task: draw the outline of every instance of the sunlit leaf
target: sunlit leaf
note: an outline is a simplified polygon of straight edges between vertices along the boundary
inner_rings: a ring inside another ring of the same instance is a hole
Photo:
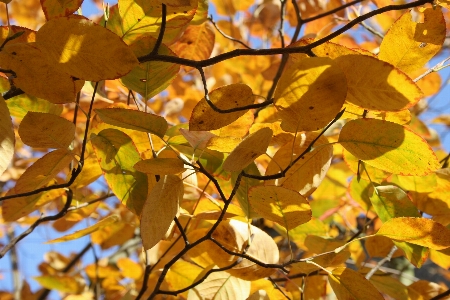
[[[260,216],[269,220],[276,222],[289,230],[307,222],[311,219],[311,209],[306,198],[295,191],[283,187],[271,186],[257,186],[250,189],[248,197],[251,206]]]
[[[446,25],[440,8],[428,8],[424,10],[425,19],[423,23],[417,23],[412,20],[411,12],[404,13],[392,26],[384,38],[380,46],[380,52],[378,56],[381,60],[388,62],[408,74],[424,66],[441,48],[446,36]]]
[[[10,116],[9,111],[4,99],[0,96],[0,175],[6,170],[10,163],[12,159],[14,154],[15,138],[12,121]]]
[[[385,236],[397,241],[403,241],[437,250],[441,250],[450,247],[450,230],[435,221],[429,219],[421,218],[402,217],[400,218],[393,218],[384,223],[376,234]]]
[[[209,275],[207,279],[189,291],[187,300],[204,299],[236,299],[247,298],[250,293],[251,282],[240,279],[233,276],[226,272],[222,271],[223,272],[216,272]]]
[[[47,61],[60,70],[74,77],[85,80],[96,81],[107,79],[115,79],[127,74],[134,67],[138,64],[137,59],[130,48],[118,37],[114,34],[100,25],[96,24],[90,20],[78,17],[62,17],[49,20],[43,25],[38,32],[36,38],[36,46],[46,55]]]
[[[19,128],[19,134],[23,142],[31,147],[44,148],[67,148],[71,143],[74,137],[75,131],[75,125],[71,122],[61,117],[48,113],[28,112],[22,121]]]
[[[54,290],[67,293],[72,293],[76,294],[82,292],[83,286],[78,280],[78,279],[73,276],[65,275],[44,275],[42,276],[33,277],[34,281],[35,280],[42,286],[50,290]]]
[[[141,213],[147,194],[147,175],[137,171],[133,168],[134,164],[141,159],[130,137],[124,133],[116,129],[104,129],[96,135],[94,134],[91,135],[91,141],[101,168],[102,168],[106,181],[113,192],[129,209],[138,215]]]
[[[220,128],[230,124],[246,113],[246,110],[222,114],[216,111],[208,104],[206,99],[204,98],[194,107],[189,123],[189,130],[194,131],[199,131],[204,130],[206,131]],[[254,103],[254,98],[252,90],[246,84],[231,84],[233,85],[224,86],[210,92],[208,96],[209,100],[217,107],[222,110],[243,107]]]
[[[170,290],[178,290],[186,287],[192,284],[202,271],[202,269],[196,265],[186,261],[180,259],[172,265],[168,272],[165,278],[165,282]],[[188,292],[184,292],[183,296],[187,296]]]
[[[126,257],[123,257],[118,259],[117,263],[118,267],[121,269],[121,274],[126,277],[137,280],[140,279],[143,274],[143,270],[142,266],[131,259]]]
[[[394,123],[372,119],[359,119],[348,122],[343,128],[339,137],[339,141],[344,148],[359,159],[372,166],[395,174],[408,175],[415,175],[422,176],[438,169],[440,166],[434,153],[425,140],[403,126]]]
[[[145,250],[150,249],[160,241],[164,236],[172,223],[174,218],[179,214],[179,204],[183,197],[184,192],[183,183],[181,179],[174,175],[166,175],[159,180],[150,193],[143,207],[140,223],[141,223],[141,237],[143,241],[143,246]]]
[[[282,120],[281,127],[284,130],[290,132],[318,130],[328,124],[336,115],[341,109],[347,94],[347,81],[345,75],[334,61],[328,58],[320,58],[316,57],[310,58],[305,57],[297,62],[288,64],[283,73],[277,86],[274,96],[274,103]]]
[[[111,215],[96,223],[96,224],[75,232],[71,234],[66,235],[62,237],[51,240],[47,242],[48,244],[64,242],[78,239],[110,225],[118,221],[119,221],[119,216],[115,215]]]
[[[167,121],[162,117],[156,115],[135,110],[119,108],[107,108],[103,109],[96,109],[95,111],[100,117],[103,121],[109,124],[116,126],[139,131],[145,132],[152,133],[160,137],[163,137],[168,127]]]
[[[271,129],[267,128],[263,128],[258,131],[250,135],[241,142],[230,154],[225,160],[223,164],[223,168],[227,171],[240,171],[246,167],[259,156],[265,153],[266,151],[273,133]]]
[[[354,300],[352,299],[361,300],[380,300],[384,299],[384,298],[371,283],[367,280],[359,273],[348,268],[340,267],[334,269],[331,274],[327,275],[331,286],[336,295],[338,300]]]
[[[342,68],[347,78],[348,93],[346,98],[348,102],[365,109],[387,111],[399,111],[410,107],[416,104],[423,96],[422,92],[412,80],[406,75],[391,65],[375,58],[363,55],[345,55],[335,59],[336,63]],[[369,69],[371,73],[365,71]],[[376,77],[372,76],[375,72]]]

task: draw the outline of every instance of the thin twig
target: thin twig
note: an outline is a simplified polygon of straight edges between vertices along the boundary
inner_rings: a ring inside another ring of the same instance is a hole
[[[398,249],[397,246],[394,245],[391,249],[387,256],[382,259],[377,263],[375,267],[370,270],[366,275],[365,277],[368,281],[376,272],[376,271],[380,269],[384,263],[390,261],[392,257],[397,250]]]
[[[242,41],[232,37],[228,35],[221,30],[213,19],[213,17],[211,14],[208,18],[208,22],[209,20],[215,28],[221,35],[227,39],[228,39],[234,42],[238,43],[248,49],[253,49],[250,47]]]
[[[186,246],[190,245],[188,240],[185,232],[183,228],[183,227],[179,221],[177,217],[175,217],[174,220],[175,223],[180,232],[180,233],[184,240]]]

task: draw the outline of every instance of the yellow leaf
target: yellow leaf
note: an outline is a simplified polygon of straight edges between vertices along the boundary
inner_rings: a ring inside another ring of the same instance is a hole
[[[258,157],[266,152],[268,146],[273,133],[271,129],[267,128],[263,128],[258,131],[250,135],[241,142],[229,155],[225,160],[223,164],[223,169],[231,172],[236,171],[240,171],[246,167]]]
[[[196,25],[191,25],[187,27],[182,36],[171,48],[177,55],[179,57],[194,60],[203,60],[209,58],[213,50],[215,39],[215,30],[213,26],[208,22],[204,22],[203,24],[195,26]],[[192,67],[184,67],[188,71],[192,69]]]
[[[442,286],[437,283],[424,280],[420,280],[415,282],[414,282],[408,286],[409,299],[416,300],[431,299],[447,291]]]
[[[249,130],[254,120],[254,116],[253,112],[249,110],[246,113],[230,124],[216,130],[211,130],[211,133],[221,137],[229,137],[229,136],[237,138],[242,138],[246,136],[249,132]]]
[[[117,260],[117,265],[121,270],[121,274],[125,277],[127,277],[136,280],[140,279],[143,274],[143,270],[142,266],[134,261],[127,257],[122,257]]]
[[[271,237],[267,233],[252,225],[232,219],[222,221],[213,234],[213,238],[223,245],[228,249],[232,251],[239,252],[243,251],[249,241],[251,234],[253,238],[246,254],[251,257],[263,263],[267,264],[278,263],[279,257],[279,251],[277,246]],[[266,268],[262,267],[246,259],[244,259],[241,263],[231,269],[226,271],[236,277],[246,280],[254,280],[267,277],[274,273],[276,269]],[[230,257],[234,260],[227,259],[229,255],[221,251],[221,253],[214,253],[212,258],[219,267],[224,267],[239,258],[237,257]]]
[[[71,187],[78,188],[89,185],[91,183],[98,179],[103,173],[94,152],[92,152],[89,156],[85,157],[84,162],[83,168],[81,172],[77,177],[71,186]]]
[[[45,155],[39,159],[25,171],[19,179],[18,179],[14,188],[16,193],[28,192],[45,186],[59,173],[69,166],[70,162],[75,158],[72,153],[65,149],[58,149]]]
[[[13,130],[13,126],[10,114],[7,106],[3,97],[0,97],[0,175],[7,169],[14,155],[15,135]]]
[[[68,16],[72,14],[78,10],[82,4],[83,0],[42,0],[41,3],[42,9],[44,13],[47,20],[57,17]]]
[[[120,78],[120,82],[128,88],[141,94],[144,98],[149,99],[161,92],[170,85],[170,84],[179,73],[180,66],[176,64],[156,61],[153,61],[140,64],[132,69],[130,73]],[[130,48],[138,58],[139,57],[148,54],[149,49],[153,49],[156,43],[156,39],[152,37],[144,37],[134,41],[130,46]],[[157,53],[161,55],[176,56],[166,45],[161,44]]]
[[[440,168],[440,165],[434,153],[428,144],[422,138],[403,126],[394,123],[372,119],[359,119],[348,122],[343,128],[340,134],[338,142],[348,151],[359,159],[372,166],[395,174],[423,176]]]
[[[157,174],[161,175],[176,174],[185,171],[184,164],[179,158],[155,158],[153,159],[149,159],[140,161],[135,164],[134,168],[139,171],[145,173]]]
[[[119,108],[107,108],[103,109],[95,109],[95,111],[100,117],[103,121],[109,124],[120,127],[154,134],[160,137],[163,137],[168,127],[167,121],[162,117],[152,114],[135,110]]]
[[[322,181],[326,174],[330,166],[333,153],[333,146],[329,144],[328,139],[322,136],[315,143],[313,151],[307,153],[299,160],[287,171],[286,176],[280,179],[266,181],[265,184],[270,185],[279,185],[294,190],[299,191],[301,195],[307,197],[312,194]],[[295,159],[306,150],[310,144],[318,135],[318,133],[310,132],[298,134],[296,142],[288,142],[279,149],[275,154],[267,167],[265,175],[269,175],[276,174],[283,170]]]
[[[246,110],[228,113],[220,113],[215,111],[207,102],[204,97],[194,108],[189,123],[189,130],[194,131],[206,131],[220,128],[230,124],[246,113]],[[254,103],[254,98],[252,90],[246,84],[231,84],[233,85],[224,86],[210,92],[208,96],[209,100],[218,108],[223,110],[247,106]]]
[[[237,147],[237,146],[242,140],[242,139],[230,136],[226,136],[228,137],[213,137],[208,141],[207,148],[211,150],[215,150],[216,151],[229,153],[230,152]]]
[[[370,110],[389,111],[399,111],[410,107],[414,105],[424,96],[415,83],[405,74],[389,64],[372,57],[363,55],[345,55],[335,59],[335,61],[344,72],[347,78],[348,93],[347,94],[347,101],[359,107]],[[370,74],[365,70],[371,70]],[[375,77],[371,74],[378,74]]]
[[[251,206],[260,216],[269,220],[276,222],[289,230],[307,222],[311,219],[311,209],[306,198],[301,195],[297,192],[283,187],[271,186],[257,186],[250,189],[248,197]]]
[[[382,236],[372,236],[366,239],[365,238],[365,243],[364,245],[370,257],[381,257],[381,258],[385,257],[389,254],[391,250],[394,245],[394,242],[390,239],[386,237]],[[403,252],[399,249],[394,253],[393,257],[395,257],[402,256]]]
[[[282,121],[281,128],[286,131],[290,132],[318,130],[328,124],[336,115],[341,109],[344,103],[347,92],[347,81],[345,75],[334,61],[328,58],[321,58],[317,57],[307,58],[306,57],[294,63],[288,64],[283,73],[277,86],[274,96],[274,104]]]
[[[397,241],[403,241],[437,250],[442,250],[450,247],[450,230],[439,223],[429,219],[408,217],[403,217],[399,218],[393,218],[384,223],[383,224],[377,233],[377,235],[385,236]]]
[[[143,242],[143,246],[146,251],[156,245],[164,236],[175,218],[179,213],[179,204],[183,198],[184,190],[183,183],[181,179],[174,175],[166,175],[159,180],[150,193],[143,207],[141,218],[141,237]]]
[[[188,0],[159,0],[157,1],[168,6],[175,6],[173,7],[182,6],[186,6],[190,4],[190,1]]]
[[[317,257],[310,260],[324,268],[333,267],[337,267],[345,263],[350,256],[350,252],[346,250],[337,253],[331,252]],[[290,271],[290,275],[293,275],[297,273],[304,273],[308,274],[318,270],[320,270],[320,268],[313,264],[303,261],[301,262],[293,263]]]
[[[165,278],[165,282],[170,290],[177,290],[182,289],[192,284],[202,271],[202,269],[196,265],[186,261],[180,259],[173,264],[167,273],[167,275]],[[187,296],[188,292],[187,291],[182,294],[184,299]]]
[[[26,43],[35,42],[36,31],[35,33],[35,31],[28,28],[14,25],[9,26],[11,27],[5,26],[0,26],[0,44],[4,42],[6,38],[11,37],[15,34],[19,34],[17,33],[23,32],[20,36],[8,41],[8,45],[10,45],[16,43]]]
[[[390,179],[391,182],[397,185],[406,191],[412,191],[420,193],[425,193],[432,192],[436,190],[437,182],[437,176],[435,173],[431,173],[425,176],[409,176],[393,175]]]
[[[440,8],[428,8],[424,10],[424,23],[415,23],[412,19],[411,11],[404,13],[392,26],[384,38],[380,46],[380,52],[378,56],[381,60],[388,62],[408,74],[423,67],[435,54],[439,52],[446,37],[446,26],[444,18]]]
[[[28,112],[22,121],[19,128],[19,134],[22,141],[29,146],[39,148],[67,148],[71,143],[75,134],[75,125],[71,122],[63,118],[50,113]]]
[[[384,181],[390,174],[389,173],[365,163],[360,163],[359,159],[348,151],[343,148],[343,156],[345,163],[352,172],[357,176],[358,172],[362,179],[373,182],[380,183]]]
[[[21,89],[26,93],[46,100],[56,104],[74,102],[76,94],[81,88],[83,84],[78,83],[70,76],[53,64],[48,62],[45,54],[38,49],[36,43],[17,43],[15,44],[7,44],[0,53],[0,61],[2,68],[13,70],[16,74],[15,78],[12,80],[15,86]]]
[[[42,276],[33,277],[33,279],[37,281],[41,286],[50,290],[55,290],[60,292],[77,294],[82,291],[83,287],[79,280],[81,278],[75,278],[74,276],[64,275],[46,275]]]
[[[131,49],[116,35],[103,27],[87,19],[79,17],[61,17],[50,20],[43,25],[37,33],[36,40],[36,46],[45,54],[47,61],[60,70],[76,78],[93,81],[98,81],[108,79],[115,79],[124,76],[134,67],[139,63]]]
[[[45,243],[50,244],[64,242],[78,239],[110,225],[119,221],[120,217],[117,215],[111,215],[96,223],[96,224],[75,232],[71,234],[66,235],[62,237],[51,240]]]
[[[134,164],[140,160],[139,154],[130,137],[124,133],[116,129],[107,128],[96,134],[91,134],[91,141],[97,158],[106,180],[113,193],[135,214],[140,215],[144,204],[147,193],[147,187],[148,183],[146,175],[133,169]]]
[[[159,0],[120,0],[118,5],[111,7],[110,12],[110,17],[107,23],[107,28],[111,30],[121,37],[128,45],[137,39],[149,36],[157,38],[160,30],[162,18],[162,6]],[[190,0],[187,6],[167,7],[166,26],[164,34],[163,43],[172,43],[178,38],[185,28],[184,26],[191,21],[195,13],[198,4],[198,0]]]
[[[201,283],[190,290],[189,291],[187,299],[189,300],[206,299],[247,299],[250,293],[251,282],[240,279],[233,276],[226,272],[223,271],[219,272],[215,272],[209,275],[206,280]]]
[[[348,268],[340,267],[333,270],[331,274],[328,275],[329,282],[338,299],[341,300],[383,300],[384,298],[371,283],[367,280],[359,273]]]
[[[370,282],[381,292],[389,296],[393,299],[400,300],[409,300],[408,294],[408,290],[406,286],[396,278],[389,276],[389,274],[383,273],[379,274],[377,271],[370,279]]]

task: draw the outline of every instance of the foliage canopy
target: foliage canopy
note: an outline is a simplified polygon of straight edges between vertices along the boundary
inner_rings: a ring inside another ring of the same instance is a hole
[[[90,243],[70,257],[52,250],[39,265],[40,277],[15,279],[12,291],[2,293],[5,298],[44,299],[54,289],[65,299],[135,299],[185,298],[190,299],[322,299],[334,293],[338,299],[442,299],[450,294],[443,285],[424,280],[410,282],[382,264],[398,256],[419,269],[428,259],[444,269],[450,268],[450,180],[449,157],[436,132],[421,117],[429,111],[428,100],[442,92],[440,72],[448,58],[430,68],[430,59],[444,57],[449,13],[446,1],[420,0],[395,4],[387,0],[362,1],[244,0],[119,0],[117,4],[103,6],[103,16],[84,17],[80,8],[82,1],[28,0],[1,0],[4,26],[0,26],[0,153],[2,234],[9,239],[0,252],[0,259],[8,253],[17,260],[16,246],[37,227],[48,226],[58,232],[48,243],[61,243],[89,236]],[[92,248],[96,262],[87,265],[81,258]],[[440,114],[432,122],[450,126],[449,115]],[[103,257],[97,251],[116,247],[116,253]],[[31,292],[30,279],[43,287]],[[16,234],[14,229],[29,227]]]

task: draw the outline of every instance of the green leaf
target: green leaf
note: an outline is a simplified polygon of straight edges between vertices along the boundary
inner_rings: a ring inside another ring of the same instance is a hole
[[[137,171],[132,167],[140,160],[140,156],[130,137],[118,130],[114,129],[104,129],[96,135],[94,134],[91,135],[91,141],[108,185],[116,196],[135,214],[140,215],[147,195],[147,175]]]
[[[356,119],[348,122],[342,129],[338,142],[348,151],[359,159],[372,166],[395,174],[408,175],[425,175],[440,168],[440,165],[435,154],[425,140],[407,128],[398,124],[380,120],[372,119]]]
[[[95,111],[105,123],[120,127],[154,134],[162,138],[167,130],[168,126],[167,121],[162,117],[153,114],[142,112],[136,110],[117,108],[106,108],[104,109],[95,109]]]

